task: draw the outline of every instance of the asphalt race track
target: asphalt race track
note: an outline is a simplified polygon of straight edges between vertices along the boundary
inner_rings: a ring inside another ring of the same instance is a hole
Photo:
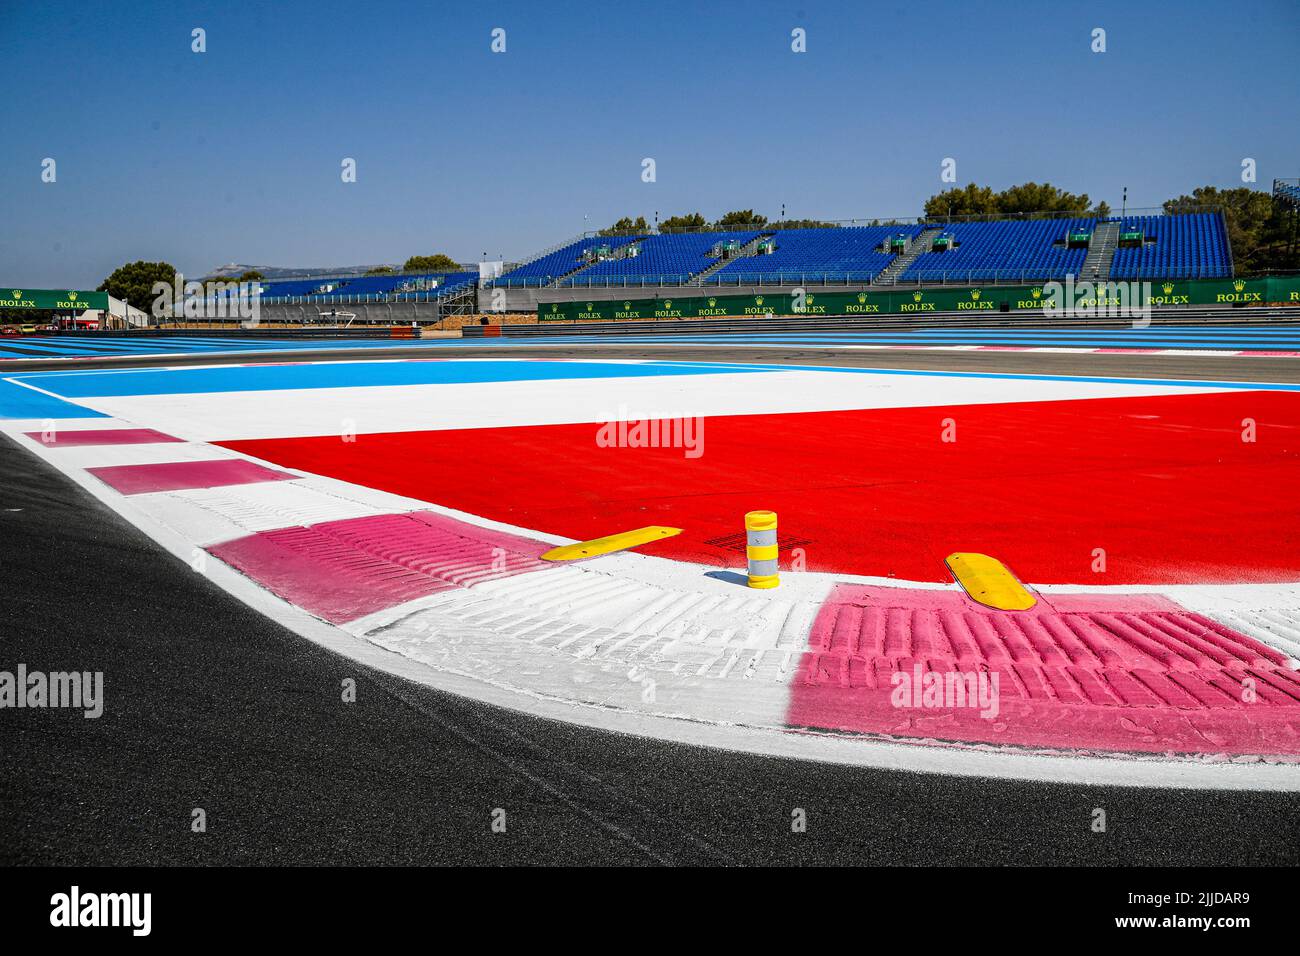
[[[423,359],[480,358],[600,358],[814,365],[977,372],[1174,378],[1272,382],[1295,382],[1300,376],[1300,359],[1262,355],[1244,358],[1214,355],[1094,354],[991,352],[939,352],[900,350],[859,352],[797,347],[782,348],[708,347],[685,342],[676,345],[583,343],[567,345],[547,345],[531,340],[508,346],[445,346],[418,356]],[[204,354],[167,357],[91,357],[60,360],[55,367],[49,360],[9,360],[0,369],[3,374],[52,369],[65,370],[232,364],[268,359],[322,362],[412,358],[410,345],[385,348],[302,350],[288,354],[278,351],[218,355]]]
[[[761,864],[1283,864],[1300,862],[1300,794],[1100,787],[949,777],[778,759],[673,744],[528,717],[416,685],[330,653],[263,617],[169,554],[72,482],[7,440],[0,439],[0,533],[4,538],[5,659],[35,669],[104,669],[108,707],[97,721],[63,710],[0,711],[0,789],[8,813],[0,825],[0,860],[7,864],[424,864],[593,863]],[[1300,382],[1298,359],[1005,353],[841,352],[736,348],[724,354],[731,361],[1282,382]],[[720,350],[686,346],[441,348],[436,357],[509,355],[720,360]],[[159,364],[147,359],[83,359],[59,364],[60,369]],[[199,806],[207,812],[208,832],[191,833],[191,811]],[[357,702],[341,702],[340,681],[356,678]],[[807,833],[790,832],[793,809],[807,811]],[[506,810],[506,833],[491,832],[493,808]],[[197,363],[246,362],[245,356],[194,356]],[[1095,807],[1106,810],[1106,833],[1091,830]],[[357,358],[343,349],[312,360]]]

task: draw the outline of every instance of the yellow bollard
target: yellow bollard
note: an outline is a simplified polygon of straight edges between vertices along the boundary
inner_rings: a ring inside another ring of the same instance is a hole
[[[748,587],[769,589],[779,586],[777,530],[777,514],[771,511],[760,510],[746,513],[745,522],[747,537],[747,553]]]

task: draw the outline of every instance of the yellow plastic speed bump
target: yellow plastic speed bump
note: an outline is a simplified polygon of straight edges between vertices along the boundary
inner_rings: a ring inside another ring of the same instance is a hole
[[[946,563],[953,576],[972,600],[989,607],[1000,610],[1028,610],[1036,605],[1037,599],[1026,589],[1003,563],[987,555],[976,553],[955,553],[948,556]]]
[[[646,543],[680,534],[682,529],[663,526],[648,526],[642,528],[554,548],[543,554],[541,559],[551,561],[567,561],[596,556],[629,549]]]

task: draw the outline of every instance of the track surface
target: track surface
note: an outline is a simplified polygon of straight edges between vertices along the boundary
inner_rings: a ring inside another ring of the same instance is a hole
[[[449,863],[1226,864],[1300,863],[1300,795],[1139,790],[962,779],[771,759],[598,732],[501,711],[369,670],[306,642],[236,601],[45,465],[0,438],[0,517],[8,611],[0,645],[0,668],[104,670],[106,713],[97,721],[66,711],[0,710],[0,863]],[[1115,356],[1127,371],[1097,369],[1090,355],[1088,373],[1200,378],[1233,376],[1268,359],[1233,361],[1231,374],[1207,371],[1208,356],[1178,377],[1164,359]],[[880,366],[882,355],[823,355],[827,363]],[[490,814],[496,806],[507,810],[507,833],[491,834]],[[207,810],[209,833],[190,833],[192,808]],[[357,678],[357,703],[340,702],[340,681]],[[791,834],[791,810],[806,809],[809,832]],[[1106,809],[1107,833],[1091,832],[1096,807]],[[953,367],[966,353],[920,357]],[[656,357],[688,358],[693,350],[673,348]],[[1005,367],[1025,356],[985,355]],[[1037,371],[1053,355],[1032,356]]]
[[[904,346],[1015,349],[1051,347],[1124,350],[1133,348],[1241,351],[1296,355],[1300,347],[1300,324],[1293,324],[1295,310],[1261,309],[1248,316],[1230,309],[1216,317],[1204,312],[1156,317],[1148,327],[1114,323],[1073,327],[975,326],[954,315],[938,318],[933,328],[863,326],[850,319],[769,320],[686,320],[669,333],[649,328],[653,323],[602,324],[568,327],[521,328],[501,340],[441,338],[404,341],[400,347],[413,354],[433,349],[520,344],[542,338],[552,344],[567,345],[585,342],[662,344],[685,341],[711,344],[897,347]],[[9,359],[237,352],[248,354],[268,349],[288,353],[354,348],[385,349],[397,344],[380,337],[267,338],[268,332],[236,334],[195,334],[67,335],[0,338],[0,364]]]
[[[0,439],[1,530],[9,606],[3,642],[4,668],[105,670],[106,713],[97,721],[64,711],[0,710],[0,780],[4,780],[0,863],[111,864],[170,863],[416,863],[1271,864],[1300,862],[1300,795],[1106,789],[948,778],[769,759],[611,734],[515,715],[376,673],[312,645],[252,611],[172,557],[64,478]],[[791,834],[790,813],[797,806],[808,811],[808,833]],[[495,806],[507,811],[507,834],[491,834],[488,822]],[[209,833],[189,832],[193,807],[207,810]],[[357,678],[357,703],[340,703],[340,681]],[[1106,809],[1108,833],[1090,832],[1094,807]]]
[[[534,340],[514,346],[446,346],[420,358],[600,358],[838,366],[1027,374],[1045,374],[1295,383],[1300,381],[1300,358],[1264,356],[1245,357],[1202,355],[1023,353],[1012,352],[842,351],[803,347],[778,348],[712,347],[684,342],[678,345],[631,344],[617,345],[594,341],[564,346],[539,344]],[[318,351],[304,350],[289,356],[278,352],[170,357],[98,357],[58,361],[10,361],[0,366],[0,375],[29,371],[233,364],[263,360],[326,361],[380,360],[412,357],[410,347],[342,348]]]

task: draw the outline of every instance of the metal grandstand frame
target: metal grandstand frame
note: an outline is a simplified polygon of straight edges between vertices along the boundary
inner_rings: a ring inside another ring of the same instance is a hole
[[[478,283],[474,282],[448,293],[417,293],[348,295],[322,295],[275,297],[261,299],[267,305],[321,305],[396,304],[414,302],[431,302],[436,304],[435,314],[439,319],[444,316],[477,314]]]

